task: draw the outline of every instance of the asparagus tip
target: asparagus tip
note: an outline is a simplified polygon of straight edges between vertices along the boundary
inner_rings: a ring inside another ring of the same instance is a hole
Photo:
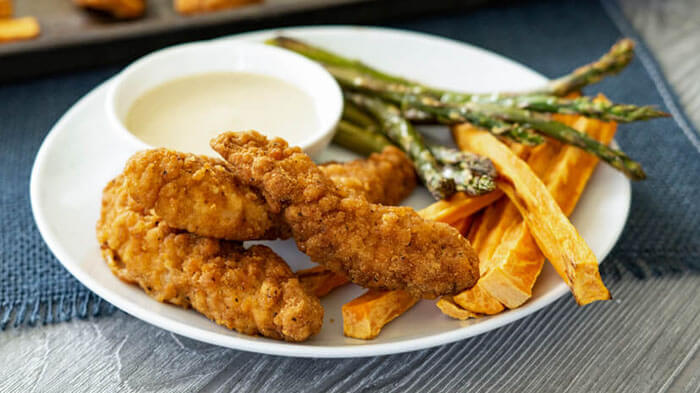
[[[639,163],[635,162],[632,162],[627,164],[628,171],[626,171],[626,173],[632,180],[639,181],[645,180],[647,176],[645,172]]]

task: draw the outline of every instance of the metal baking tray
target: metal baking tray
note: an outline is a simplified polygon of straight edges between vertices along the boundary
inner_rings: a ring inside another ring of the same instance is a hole
[[[38,18],[42,31],[40,36],[33,40],[0,44],[0,81],[11,81],[42,74],[108,64],[117,64],[131,60],[155,49],[180,42],[204,39],[239,32],[273,27],[306,24],[351,23],[374,23],[391,21],[401,17],[473,6],[486,2],[482,0],[267,0],[262,3],[245,6],[239,8],[189,16],[180,15],[173,9],[172,0],[148,0],[145,16],[137,20],[121,21],[100,13],[88,11],[75,6],[71,0],[15,0],[15,16],[33,15]]]

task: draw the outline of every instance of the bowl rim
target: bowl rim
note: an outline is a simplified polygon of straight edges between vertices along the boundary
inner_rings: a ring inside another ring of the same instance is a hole
[[[239,41],[205,40],[174,45],[154,51],[135,60],[114,76],[108,88],[104,106],[110,131],[116,133],[123,140],[141,150],[155,147],[143,141],[128,129],[118,113],[117,105],[128,81],[151,68],[161,58],[172,56],[187,56],[192,53],[213,47],[225,47],[238,49],[243,53],[249,52],[254,56],[262,51],[270,56],[279,58],[279,65],[289,64],[284,61],[294,61],[314,73],[314,81],[323,86],[323,94],[319,95],[314,87],[301,86],[283,75],[273,75],[263,72],[257,72],[253,69],[247,70],[225,70],[217,67],[194,72],[186,72],[160,82],[146,89],[129,101],[125,107],[130,108],[136,99],[151,89],[177,79],[213,72],[242,72],[269,76],[291,84],[307,94],[316,105],[321,100],[328,101],[328,114],[317,113],[318,125],[305,139],[292,143],[315,156],[330,143],[336,126],[340,120],[343,108],[343,96],[341,88],[329,72],[318,63],[294,52],[262,43]],[[196,60],[204,64],[205,69],[211,63],[203,57]]]

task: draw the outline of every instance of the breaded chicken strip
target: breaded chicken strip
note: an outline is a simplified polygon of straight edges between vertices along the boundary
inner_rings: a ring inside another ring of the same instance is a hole
[[[454,293],[474,285],[478,277],[478,259],[468,241],[449,225],[423,219],[411,208],[386,206],[368,203],[364,198],[346,197],[298,147],[291,148],[281,139],[269,140],[255,131],[241,133],[227,132],[211,140],[211,146],[229,162],[237,178],[260,190],[273,212],[282,212],[293,233],[299,248],[314,260],[339,273],[344,274],[353,282],[364,287],[389,290],[404,289],[417,296],[432,297]]]
[[[133,201],[130,207],[141,212],[152,210],[170,226],[200,235],[238,241],[287,238],[292,234],[280,214],[272,213],[258,192],[236,180],[226,162],[219,159],[178,152],[166,149],[155,149],[137,153],[129,159],[124,172],[127,190]],[[369,159],[340,164],[328,164],[320,168],[349,195],[363,196],[372,202],[395,205],[412,192],[416,183],[416,177],[411,161],[399,150],[392,147],[379,154],[373,154]]]
[[[369,202],[387,205],[397,205],[411,193],[416,185],[416,174],[412,163],[402,151],[395,147],[389,146],[380,153],[375,153],[366,159],[360,159],[343,163],[328,163],[320,165],[319,169],[343,192],[350,196],[365,197]]]
[[[129,208],[128,196],[124,187],[124,177],[120,175],[108,184],[103,193],[101,217],[97,226],[97,235],[104,257],[114,274],[124,281],[138,284],[154,299],[187,308],[191,307],[219,324],[246,334],[260,334],[264,336],[291,341],[303,341],[321,330],[323,310],[317,297],[307,294],[284,261],[266,246],[255,246],[246,250],[239,243],[199,236],[170,228],[155,215],[136,212]]]
[[[194,234],[230,240],[244,240],[289,238],[289,231],[280,215],[271,212],[258,192],[236,180],[226,162],[219,159],[174,151],[168,149],[160,148],[136,153],[128,161],[124,170],[125,187],[131,199],[130,206],[134,210],[145,213],[152,209],[171,227],[185,230]]]

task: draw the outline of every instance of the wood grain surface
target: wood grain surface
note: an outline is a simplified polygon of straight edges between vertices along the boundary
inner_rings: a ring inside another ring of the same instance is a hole
[[[112,317],[30,328],[10,329],[0,334],[0,392],[193,392],[295,392],[299,391],[344,392],[378,391],[387,392],[552,392],[700,392],[700,274],[668,275],[641,280],[627,273],[609,284],[616,298],[613,302],[580,309],[569,295],[533,315],[510,325],[477,337],[441,347],[406,354],[360,359],[332,360],[294,359],[253,354],[211,346],[171,334],[120,312]],[[624,11],[649,44],[696,127],[700,127],[700,12],[697,0],[622,0]]]

